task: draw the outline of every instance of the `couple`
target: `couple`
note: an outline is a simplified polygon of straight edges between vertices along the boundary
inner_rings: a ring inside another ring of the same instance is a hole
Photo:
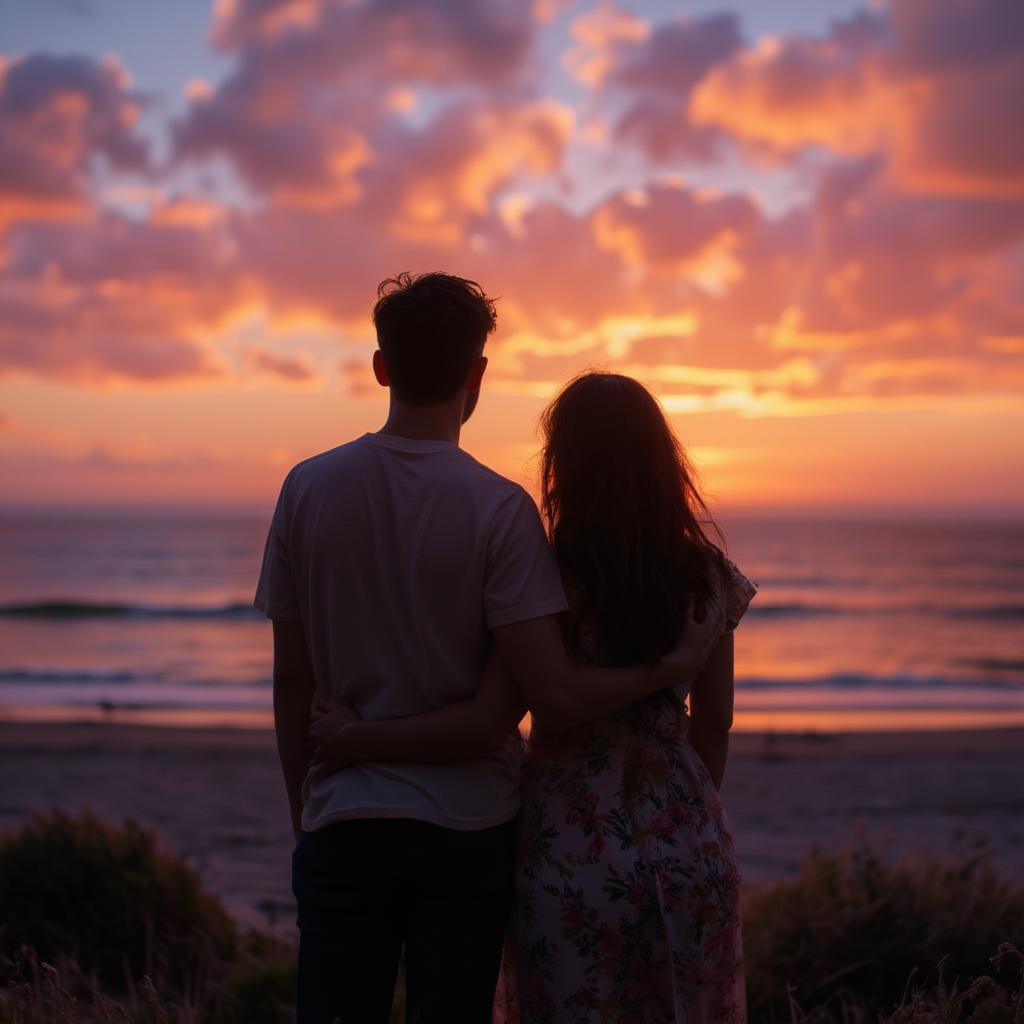
[[[567,385],[544,414],[542,502],[547,534],[530,495],[459,449],[460,428],[476,406],[487,364],[483,344],[495,325],[494,304],[475,283],[448,274],[402,275],[381,285],[374,314],[379,346],[372,363],[378,382],[391,390],[385,427],[297,465],[285,479],[270,528],[255,604],[273,621],[275,727],[297,843],[291,868],[298,907],[298,1023],[386,1022],[404,950],[408,1021],[471,1024],[498,1019],[533,1022],[737,1022],[745,1020],[738,877],[727,823],[718,797],[733,711],[733,629],[756,590],[710,539],[697,516],[707,517],[682,450],[650,392],[628,377],[588,372]],[[526,757],[516,725],[528,708],[534,722]]]

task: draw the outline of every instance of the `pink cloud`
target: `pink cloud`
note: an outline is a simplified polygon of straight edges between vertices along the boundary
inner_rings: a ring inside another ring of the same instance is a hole
[[[343,355],[346,344],[372,339],[369,314],[377,281],[400,270],[445,269],[477,278],[501,299],[492,377],[508,390],[545,386],[590,363],[648,368],[657,387],[712,400],[732,387],[796,397],[938,393],[1009,380],[1024,328],[1019,296],[1024,213],[1008,186],[1020,135],[998,130],[1017,71],[1009,57],[1014,13],[996,0],[973,0],[1002,30],[916,0],[838,22],[821,38],[795,35],[746,47],[732,14],[679,18],[653,25],[605,6],[577,20],[578,74],[590,90],[581,107],[606,106],[614,139],[636,142],[647,163],[589,204],[554,198],[576,164],[574,113],[530,86],[538,29],[528,4],[382,0],[349,5],[313,0],[221,0],[212,36],[234,66],[219,85],[192,91],[186,115],[172,127],[175,171],[227,156],[258,201],[231,207],[200,191],[168,201],[156,187],[148,216],[127,217],[104,211],[92,174],[97,161],[146,172],[160,184],[130,123],[140,102],[113,63],[24,61],[10,65],[0,86],[0,140],[27,138],[29,155],[54,174],[50,195],[77,202],[77,221],[11,221],[0,271],[0,368],[95,384],[116,377],[157,382],[229,375],[239,351],[237,319],[256,314],[268,323],[309,322],[338,340],[342,376],[359,395],[375,389],[366,366]],[[657,161],[711,161],[728,145],[733,159],[750,143],[763,144],[804,174],[806,196],[776,216],[741,191],[724,194],[652,177]],[[311,362],[257,344],[239,368],[296,384],[316,378]],[[973,120],[986,139],[970,153],[954,153]],[[991,88],[989,110],[977,112],[978,88]],[[14,166],[12,195],[32,184]],[[51,133],[67,159],[48,161]]]
[[[380,389],[372,370],[370,357],[352,358],[343,360],[339,366],[339,372],[346,384],[349,392],[354,397],[366,397],[377,394]]]
[[[143,99],[129,87],[126,73],[114,59],[95,60],[85,57],[36,54],[6,62],[0,57],[0,222],[16,216],[41,216],[66,213],[86,200],[93,163],[98,155],[120,168],[142,171],[148,166],[148,150],[133,128]]]
[[[895,0],[882,13],[862,14],[836,24],[822,37],[795,35],[760,42],[714,68],[696,88],[689,109],[698,123],[790,150],[819,144],[846,156],[884,155],[893,179],[915,191],[970,195],[1024,196],[1024,138],[1019,130],[1019,98],[1024,92],[1024,62],[1020,58],[1022,11],[1016,0],[974,0],[953,4],[938,4],[925,0]]]
[[[643,42],[633,42],[620,48],[606,78],[608,87],[630,98],[615,122],[613,132],[617,138],[635,143],[653,160],[664,161],[680,156],[709,161],[721,153],[725,137],[715,126],[696,124],[686,115],[687,102],[692,90],[713,67],[734,53],[742,43],[736,16],[727,12],[695,18],[681,18],[658,25]]]
[[[37,295],[20,301],[0,295],[0,373],[25,372],[61,379],[94,383],[118,378],[149,382],[217,376],[222,371],[204,348],[187,337],[176,336],[172,330],[161,332],[160,325],[152,322],[146,309],[121,303],[116,309],[102,309],[94,299],[86,298],[60,306]]]
[[[395,156],[389,150],[389,134],[400,130],[402,106],[394,103],[394,88],[422,84],[440,86],[472,84],[494,92],[522,72],[528,61],[536,31],[529,5],[477,0],[442,3],[437,0],[371,0],[358,4],[342,4],[326,0],[307,0],[270,4],[257,0],[232,0],[218,5],[212,37],[220,48],[236,56],[235,68],[218,88],[195,97],[185,118],[174,126],[175,151],[179,160],[226,154],[254,187],[294,200],[345,203],[361,194],[352,175],[370,164],[388,166]]]
[[[246,351],[246,360],[255,370],[290,382],[301,383],[308,383],[317,379],[317,374],[307,358],[301,355],[295,356],[283,355],[261,347],[253,347]]]
[[[628,262],[650,268],[679,268],[692,263],[723,240],[738,238],[755,227],[760,218],[759,210],[750,199],[742,195],[700,197],[685,187],[660,183],[638,193],[618,193],[600,205],[594,213],[596,234],[599,243],[620,252]]]
[[[953,317],[962,324],[957,337],[975,337],[978,328],[1002,306],[1007,313],[1010,307],[986,283],[993,267],[1024,240],[1024,203],[996,197],[929,196],[892,188],[876,161],[839,164],[824,177],[816,200],[816,239],[798,300],[808,329],[864,330],[914,320],[926,321],[937,316]]]
[[[708,162],[720,154],[727,135],[715,126],[696,124],[687,116],[686,107],[691,91],[714,66],[730,57],[742,44],[738,20],[732,13],[718,13],[696,17],[680,16],[653,26],[632,14],[611,6],[600,6],[577,17],[573,23],[574,45],[567,55],[568,67],[591,88],[590,104],[610,119],[613,138],[638,146],[649,159],[661,162],[681,158]]]
[[[492,0],[366,0],[357,4],[340,3],[335,0],[287,0],[267,4],[266,0],[222,0],[216,5],[211,37],[219,50],[242,53],[245,58],[264,59],[286,74],[304,63],[312,72],[355,78],[369,64],[386,71],[388,76],[438,83],[466,79],[493,81],[520,71],[533,40],[535,25],[530,5]]]
[[[151,381],[216,376],[223,372],[222,363],[203,342],[201,337],[228,309],[238,281],[229,277],[224,238],[219,243],[208,230],[185,226],[159,226],[106,213],[68,222],[13,223],[7,230],[7,263],[0,278],[0,372],[27,372],[73,380],[100,382],[112,377]]]

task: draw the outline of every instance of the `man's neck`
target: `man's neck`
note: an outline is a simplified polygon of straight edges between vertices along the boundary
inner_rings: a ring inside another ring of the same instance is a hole
[[[392,401],[387,420],[379,433],[392,435],[417,440],[450,442],[459,445],[462,420],[462,403],[451,403],[429,406],[414,406]]]

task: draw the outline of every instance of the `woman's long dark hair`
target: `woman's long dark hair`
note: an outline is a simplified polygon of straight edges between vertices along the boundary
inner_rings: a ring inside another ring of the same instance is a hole
[[[712,576],[722,564],[721,550],[708,538],[701,520],[720,538],[694,482],[694,472],[654,396],[635,379],[616,374],[588,371],[567,384],[543,414],[542,506],[551,540],[567,583],[582,597],[572,633],[583,615],[591,616],[608,658],[615,664],[633,664],[656,660],[675,646],[690,598],[706,602],[713,592]]]

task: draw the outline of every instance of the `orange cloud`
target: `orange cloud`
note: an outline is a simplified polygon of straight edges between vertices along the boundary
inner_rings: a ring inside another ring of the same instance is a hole
[[[173,126],[174,150],[179,163],[226,155],[252,186],[281,200],[321,209],[353,201],[360,193],[357,171],[367,168],[372,176],[396,163],[395,145],[401,146],[403,118],[415,108],[408,101],[411,85],[476,82],[496,89],[523,72],[537,27],[527,5],[512,5],[489,0],[451,7],[421,0],[393,3],[338,4],[327,0],[295,0],[269,5],[259,0],[224,0],[215,6],[212,38],[216,46],[236,57],[234,69],[216,89],[194,91],[186,116]]]
[[[617,140],[637,145],[650,160],[667,161],[682,158],[704,162],[719,156],[726,138],[716,127],[696,124],[687,114],[688,99],[695,85],[714,67],[731,55],[741,44],[738,19],[728,12],[691,17],[680,15],[655,26],[609,3],[577,17],[572,24],[573,45],[563,59],[571,73],[590,88],[590,105],[594,112],[590,132],[598,146],[606,140],[605,121],[610,121],[610,135]]]
[[[318,376],[308,357],[301,354],[294,356],[284,355],[259,347],[252,347],[246,351],[246,362],[257,371],[293,383],[308,384],[317,380]]]
[[[601,85],[615,66],[617,50],[624,45],[643,43],[651,34],[651,26],[647,21],[625,10],[620,9],[611,4],[602,4],[572,20],[570,29],[574,45],[562,56],[566,68],[582,83],[592,88]]]
[[[339,367],[339,372],[347,387],[349,394],[358,398],[363,398],[380,395],[381,388],[372,371],[371,357],[368,355],[362,358],[351,358],[343,360]]]
[[[85,57],[36,54],[0,63],[0,225],[14,220],[63,217],[80,214],[87,201],[94,157],[101,155],[118,168],[142,171],[148,168],[148,149],[133,130],[142,101],[131,91],[127,74],[114,59],[94,60]]]
[[[759,219],[757,207],[745,196],[711,197],[702,198],[684,187],[665,184],[652,186],[645,191],[621,193],[608,199],[594,213],[594,236],[598,244],[620,253],[627,263],[652,269],[663,268],[677,270],[707,265],[733,248],[738,237],[755,227]]]
[[[382,205],[395,207],[387,221],[397,237],[455,246],[463,242],[467,216],[487,214],[493,195],[510,182],[531,175],[549,175],[558,168],[573,124],[572,113],[562,105],[547,101],[514,108],[460,107],[437,119],[426,133],[409,138],[401,158],[374,178],[372,198]]]
[[[1013,0],[985,0],[949,5],[922,0],[895,0],[886,10],[835,23],[828,34],[817,39],[796,35],[765,39],[712,69],[692,94],[689,113],[697,122],[787,150],[816,145],[850,156],[883,154],[894,181],[917,192],[1024,197],[1024,148],[1018,128],[1020,95],[1024,94],[1024,63],[1020,58],[1020,8]]]
[[[536,24],[529,3],[509,5],[498,0],[475,0],[470,4],[453,5],[417,0],[393,3],[375,1],[359,4],[339,4],[329,0],[290,0],[269,4],[262,0],[215,0],[210,40],[222,51],[242,53],[241,77],[250,81],[260,76],[262,67],[272,71],[279,80],[305,70],[321,80],[339,76],[353,81],[369,73],[393,79],[400,77],[435,83],[468,80],[492,82],[514,75],[522,69],[534,39]]]
[[[96,216],[73,222],[16,223],[8,229],[8,259],[0,285],[0,372],[21,372],[99,383],[118,378],[149,382],[216,377],[226,372],[223,359],[204,344],[203,335],[227,309],[233,287],[225,279],[225,251],[205,228],[140,222],[112,215]]]
[[[370,310],[377,281],[400,270],[446,269],[476,278],[501,301],[485,405],[469,430],[510,466],[525,452],[525,435],[537,410],[565,378],[587,366],[617,367],[648,381],[741,490],[745,473],[770,489],[771,444],[809,445],[838,442],[848,420],[913,412],[940,424],[942,414],[1020,421],[1024,205],[1015,190],[1019,134],[1003,130],[1018,70],[1009,58],[1010,8],[993,0],[947,5],[901,0],[837,24],[819,38],[793,35],[745,46],[736,17],[722,13],[646,22],[606,4],[576,19],[571,59],[580,103],[543,95],[536,4],[465,4],[233,0],[217,4],[213,33],[229,67],[219,82],[189,89],[185,114],[169,126],[173,159],[156,169],[135,132],[140,99],[115,63],[27,57],[0,73],[0,209],[9,211],[0,258],[0,368],[22,403],[4,407],[15,423],[34,422],[30,397],[49,387],[46,417],[79,403],[79,419],[65,431],[100,445],[68,454],[67,472],[121,486],[132,464],[172,465],[177,445],[217,462],[206,435],[247,466],[240,489],[272,486],[267,451],[279,461],[368,426],[383,397],[369,370]],[[152,444],[106,446],[108,406],[141,419],[136,392],[145,388],[145,417],[165,431]],[[754,147],[788,171],[783,200],[759,180]],[[186,400],[198,433],[187,445],[173,433]],[[714,179],[707,163],[720,159],[728,189],[714,192],[690,184]],[[216,474],[167,469],[198,488]],[[794,461],[787,482],[814,490]],[[656,170],[666,160],[680,175],[667,182]],[[807,462],[823,473],[821,452]]]

